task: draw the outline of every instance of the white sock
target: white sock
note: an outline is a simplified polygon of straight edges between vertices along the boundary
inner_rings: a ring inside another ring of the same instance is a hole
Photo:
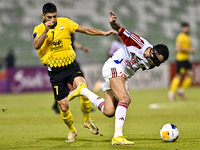
[[[104,106],[105,100],[89,90],[88,88],[82,88],[81,91],[81,95],[82,95],[88,98],[91,102],[92,103],[93,103],[96,108],[97,108],[103,113]]]
[[[127,108],[128,108],[128,104],[124,102],[119,102],[115,112],[115,130],[114,137],[123,136],[123,135],[122,131],[125,120]]]

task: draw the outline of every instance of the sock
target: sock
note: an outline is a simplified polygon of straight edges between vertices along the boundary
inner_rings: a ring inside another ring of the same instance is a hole
[[[115,130],[114,137],[123,136],[123,135],[122,131],[125,120],[127,108],[128,108],[128,104],[124,102],[119,102],[116,109],[115,114]]]
[[[180,90],[184,90],[183,91],[192,84],[192,78],[190,77],[185,77],[185,79],[184,79],[180,88],[182,89]]]
[[[70,110],[66,111],[68,112],[63,112],[60,108],[60,113],[61,117],[65,123],[68,127],[70,132],[72,132],[76,131],[76,130],[73,124],[73,117]]]
[[[91,120],[90,118],[91,104],[90,100],[84,96],[80,96],[80,103],[83,115],[84,118],[84,122],[87,122]]]
[[[103,114],[103,111],[105,100],[89,90],[88,88],[82,88],[81,91],[81,95],[83,95],[89,99],[94,105],[97,109],[98,108]]]
[[[170,92],[174,94],[176,91],[180,83],[180,79],[179,78],[175,76],[172,81],[170,87]]]

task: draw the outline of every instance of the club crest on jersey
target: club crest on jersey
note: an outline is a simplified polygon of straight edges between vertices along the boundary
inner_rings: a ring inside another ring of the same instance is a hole
[[[64,30],[64,26],[60,26],[60,30]]]
[[[129,37],[131,33],[129,31],[125,30],[124,30],[123,34],[127,36],[128,37]]]
[[[37,33],[34,33],[33,35],[33,39],[35,39],[37,35]]]

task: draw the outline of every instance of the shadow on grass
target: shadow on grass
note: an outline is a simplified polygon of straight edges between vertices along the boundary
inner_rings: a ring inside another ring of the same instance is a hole
[[[162,139],[158,138],[127,138],[127,140],[133,141],[137,141],[135,140],[140,141],[162,141]],[[41,138],[37,140],[40,140],[55,141],[65,141],[65,138],[57,137],[49,137],[45,138]],[[77,141],[93,142],[99,142],[99,139],[91,139],[93,138],[89,139],[81,138],[77,137],[76,140]],[[111,139],[106,139],[102,140],[101,138],[101,142],[111,142]]]
[[[61,138],[59,137],[55,138],[54,136],[54,138],[50,137],[48,138],[41,138],[37,140],[53,141],[65,141],[65,138]],[[76,141],[80,141],[91,142],[99,142],[99,141],[97,138],[96,140],[92,139],[76,138],[75,142]],[[112,139],[108,140],[101,140],[101,142],[110,142],[111,140]]]
[[[41,138],[37,140],[41,140],[52,141],[64,141],[65,139],[66,138],[62,138],[56,137],[58,138],[52,137],[54,138],[50,137],[48,138]]]

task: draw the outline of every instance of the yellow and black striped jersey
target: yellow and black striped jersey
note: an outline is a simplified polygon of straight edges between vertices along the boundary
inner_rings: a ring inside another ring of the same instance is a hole
[[[188,49],[191,45],[191,40],[190,36],[184,33],[181,33],[177,36],[176,41],[176,46],[180,46],[182,50],[183,49],[185,50]],[[189,51],[188,53],[186,52],[178,52],[176,56],[176,60],[178,61],[182,61],[190,59],[189,58]]]
[[[74,61],[76,57],[76,55],[71,45],[71,38],[70,33],[74,33],[76,29],[77,29],[79,25],[71,20],[67,18],[57,18],[57,24],[53,29],[49,29],[49,32],[48,30],[47,35],[43,44],[38,50],[38,54],[43,64],[52,68],[53,67],[57,67],[66,66]],[[34,28],[33,34],[33,38],[40,37],[43,32],[44,32],[45,28],[45,24],[43,23],[40,24]]]

